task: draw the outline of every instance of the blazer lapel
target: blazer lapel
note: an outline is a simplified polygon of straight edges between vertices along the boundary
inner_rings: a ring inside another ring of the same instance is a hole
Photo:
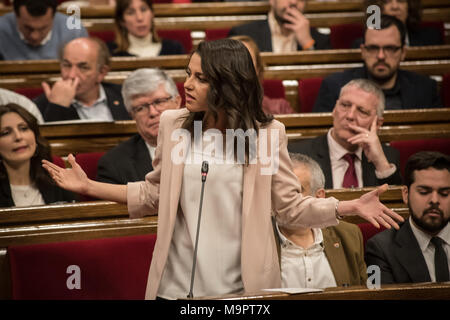
[[[364,187],[369,186],[374,186],[378,185],[376,176],[375,175],[375,169],[373,165],[369,163],[363,152],[362,155],[361,165],[362,171],[362,184]]]
[[[397,233],[395,237],[395,245],[394,251],[398,261],[408,273],[409,277],[411,278],[411,282],[427,282],[431,281],[426,263],[419,245],[411,229],[409,220],[407,220]]]
[[[317,155],[317,160],[323,172],[325,177],[326,189],[332,189],[333,187],[332,173],[331,166],[331,162],[329,152],[329,148],[327,140],[327,134],[314,139],[314,142],[317,143],[316,153]]]
[[[337,284],[337,286],[349,285],[351,282],[348,272],[344,271],[349,270],[343,248],[342,244],[339,238],[328,228],[322,229],[323,235],[323,240],[324,250],[328,260]]]

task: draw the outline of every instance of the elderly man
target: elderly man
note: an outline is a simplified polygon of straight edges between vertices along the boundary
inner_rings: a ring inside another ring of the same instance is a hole
[[[310,27],[310,22],[304,15],[306,0],[269,0],[271,8],[268,14],[268,19],[263,21],[258,21],[234,27],[230,31],[228,36],[245,35],[250,36],[257,44],[261,51],[278,53],[287,52],[294,52],[300,50],[325,49],[330,49],[329,37]]]
[[[405,109],[438,107],[442,105],[438,91],[436,81],[431,79],[427,76],[400,69],[400,63],[405,57],[405,28],[402,22],[395,17],[384,15],[381,18],[380,30],[367,28],[364,37],[364,42],[361,46],[361,51],[364,67],[356,68],[333,74],[324,79],[314,105],[313,112],[331,112],[342,87],[352,79],[363,78],[372,80],[380,86],[385,96],[386,104],[386,109]]]
[[[65,45],[62,50],[61,65],[61,80],[57,81],[52,87],[46,83],[41,83],[45,93],[35,100],[43,116],[45,121],[51,121],[72,120],[76,119],[106,121],[121,120],[127,120],[131,119],[123,103],[120,85],[102,82],[109,70],[109,52],[106,46],[101,40],[94,38],[78,38]]]
[[[88,33],[78,20],[74,17],[70,17],[56,12],[58,0],[13,0],[14,12],[6,14],[0,18],[0,59],[9,60],[26,60],[57,59],[59,50],[61,46],[69,41],[79,37],[86,37]]]
[[[364,251],[361,231],[356,225],[340,221],[339,225],[322,229],[318,228],[299,228],[291,229],[287,226],[275,226],[275,236],[277,240],[283,287],[320,288],[353,285],[365,285],[367,277],[366,266],[364,259]],[[303,154],[290,154],[293,166],[293,170],[302,186],[302,192],[303,196],[325,197],[325,178],[321,169],[316,161]]]
[[[376,131],[383,124],[384,95],[377,85],[367,79],[357,79],[351,81],[341,89],[340,95],[332,112],[333,120],[333,126],[326,135],[309,140],[290,143],[288,147],[289,151],[308,155],[318,162],[324,172],[326,180],[326,188],[338,188],[375,186],[385,184],[401,184],[401,177],[399,171],[399,154],[395,149],[381,144]]]
[[[128,140],[123,142],[108,152],[98,162],[97,181],[118,184],[126,184],[129,182],[142,181],[147,173],[153,170],[152,161],[154,157],[157,140],[160,116],[163,111],[169,109],[176,109],[180,107],[181,99],[176,86],[172,79],[160,69],[138,69],[129,75],[123,84],[122,93],[126,107],[131,116],[136,122],[138,134]]]
[[[424,151],[415,154],[409,158],[405,168],[405,185],[402,190],[403,200],[408,206],[410,211],[410,218],[402,224],[399,230],[392,229],[381,232],[368,240],[366,244],[366,265],[376,265],[380,267],[381,273],[381,283],[445,282],[450,280],[450,227],[448,223],[450,216],[450,156],[437,152],[428,152]]]

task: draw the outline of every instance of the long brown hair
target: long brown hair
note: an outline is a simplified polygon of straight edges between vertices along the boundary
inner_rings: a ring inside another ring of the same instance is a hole
[[[122,25],[124,21],[124,15],[126,10],[131,4],[132,0],[116,0],[115,18],[114,16],[115,23],[116,37],[115,39],[117,46],[116,52],[128,51],[129,45],[128,34],[128,30]],[[161,41],[157,34],[154,24],[154,19],[152,19],[152,23],[150,31],[152,35],[152,42],[157,43]],[[151,0],[140,0],[145,3],[149,6],[149,7],[153,14],[153,6]]]
[[[9,103],[4,105],[0,105],[0,121],[5,114],[12,112],[17,114],[26,122],[28,126],[34,133],[36,142],[36,150],[30,161],[30,178],[32,182],[34,182],[39,189],[48,185],[54,183],[47,171],[43,169],[41,163],[43,159],[51,161],[51,155],[49,143],[40,133],[39,126],[36,118],[28,111],[15,103]],[[2,162],[0,166],[0,177],[4,178],[7,177],[7,172],[5,167]]]

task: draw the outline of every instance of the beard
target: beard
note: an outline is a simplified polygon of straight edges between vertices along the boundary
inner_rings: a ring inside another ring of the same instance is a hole
[[[380,62],[373,64],[372,68],[367,68],[367,70],[369,74],[370,79],[380,84],[387,82],[393,78],[396,75],[397,71],[392,69],[390,66],[384,63]],[[388,68],[388,72],[385,74],[380,75],[373,72],[377,65],[380,65],[378,64],[382,64],[384,65]]]
[[[429,208],[425,209],[420,217],[414,212],[410,205],[410,201],[408,201],[408,205],[411,216],[412,219],[417,226],[424,231],[432,234],[437,233],[445,227],[448,223],[449,219],[444,217],[443,211],[439,209],[437,205],[432,204]],[[431,219],[427,214],[431,211],[439,214],[439,218],[432,217]]]

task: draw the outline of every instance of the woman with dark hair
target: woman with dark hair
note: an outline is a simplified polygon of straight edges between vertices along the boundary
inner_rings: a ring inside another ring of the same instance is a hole
[[[380,7],[383,14],[394,16],[404,23],[407,29],[405,44],[411,46],[439,45],[443,44],[443,39],[440,30],[437,28],[421,25],[422,17],[422,8],[420,0],[366,0],[365,7],[366,8],[371,5],[377,5]]]
[[[108,46],[113,56],[126,56],[153,57],[163,55],[168,55],[185,54],[184,50],[182,46],[178,41],[166,39],[160,39],[157,34],[154,24],[154,17],[151,0],[116,0],[115,18],[116,38],[115,43],[108,43]]]
[[[185,82],[186,108],[166,111],[161,115],[156,154],[153,163],[154,170],[146,175],[145,181],[118,185],[106,184],[88,179],[71,154],[68,159],[73,170],[64,170],[44,160],[43,165],[61,187],[102,199],[126,203],[131,217],[158,214],[158,232],[147,284],[146,298],[151,299],[158,297],[167,299],[184,298],[188,292],[200,296],[206,296],[255,291],[263,289],[280,287],[281,279],[276,246],[271,219],[272,213],[280,225],[290,228],[301,226],[323,227],[336,224],[343,215],[358,215],[378,226],[399,228],[396,222],[404,220],[379,202],[379,194],[388,189],[385,185],[355,200],[341,201],[331,197],[324,199],[301,196],[301,187],[292,169],[287,149],[287,139],[283,125],[261,110],[262,90],[249,52],[240,41],[228,39],[201,42],[191,57],[186,69],[187,75]],[[193,261],[200,200],[202,198],[202,224],[197,256]],[[193,291],[189,291],[192,268],[194,260],[196,264]],[[203,186],[207,174],[201,172],[205,168],[204,161],[209,161],[208,178]]]
[[[71,201],[75,199],[73,194],[58,187],[50,177],[47,171],[42,168],[41,163],[43,159],[50,160],[50,149],[46,140],[40,135],[39,128],[36,118],[25,109],[16,104],[11,103],[4,105],[0,105],[0,182],[1,187],[0,192],[0,207],[25,206],[47,204],[62,201]]]

